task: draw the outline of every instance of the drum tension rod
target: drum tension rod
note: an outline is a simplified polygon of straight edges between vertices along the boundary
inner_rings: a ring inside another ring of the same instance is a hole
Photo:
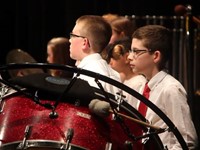
[[[27,125],[24,132],[24,137],[22,143],[19,144],[17,148],[18,149],[22,149],[22,150],[27,148],[28,144],[27,142],[26,142],[30,135],[30,133],[32,126]]]
[[[62,145],[63,146],[59,149],[64,150],[68,150],[72,139],[74,134],[74,129],[73,128],[69,128],[67,132],[66,139],[66,144]]]

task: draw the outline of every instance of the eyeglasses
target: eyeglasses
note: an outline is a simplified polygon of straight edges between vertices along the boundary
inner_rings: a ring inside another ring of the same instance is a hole
[[[139,57],[141,55],[148,52],[151,52],[151,49],[146,50],[132,49],[128,51],[130,52],[128,53],[133,53],[133,55],[135,59]]]
[[[88,41],[89,48],[90,47],[90,43],[88,38],[84,36],[77,35],[72,33],[70,33],[70,39],[74,37],[81,38],[86,38]]]
[[[76,37],[79,38],[86,38],[86,37],[78,35],[71,33],[70,34],[70,38]]]

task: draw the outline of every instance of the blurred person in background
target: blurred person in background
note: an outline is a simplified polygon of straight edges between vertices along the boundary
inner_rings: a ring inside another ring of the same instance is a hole
[[[112,20],[108,20],[108,22],[111,26],[112,30],[112,35],[110,39],[109,43],[112,43],[120,39],[125,38],[131,39],[131,37],[136,28],[136,24],[133,19],[132,21],[130,18],[124,16],[120,16],[114,15],[113,19]],[[104,59],[106,58],[107,54],[106,50],[103,50],[101,54]]]
[[[111,22],[121,16],[117,15],[119,14],[108,13],[101,16],[109,23],[111,23]]]
[[[59,64],[64,65],[75,66],[75,62],[74,60],[70,58],[69,46],[70,44],[68,39],[64,37],[53,37],[47,44],[47,62],[51,64]],[[68,71],[60,70],[51,69],[47,71],[53,76],[55,76],[67,78],[71,78],[73,75],[73,73]]]
[[[119,40],[118,40],[113,43],[110,43],[106,48],[108,54],[107,59],[107,61],[111,67],[119,73],[122,83],[133,89],[137,91],[146,83],[146,78],[142,75],[133,72],[131,67],[130,66],[130,62],[128,58],[129,52],[129,51],[131,48],[131,39],[127,38],[123,38]],[[136,107],[136,103],[138,101],[134,99],[134,97],[129,94],[125,92],[122,93],[126,96],[126,100],[131,106]]]

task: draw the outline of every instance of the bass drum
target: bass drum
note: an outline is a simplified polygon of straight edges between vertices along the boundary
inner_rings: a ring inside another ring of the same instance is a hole
[[[90,112],[88,107],[65,102],[60,102],[55,110],[58,116],[57,118],[51,118],[50,115],[52,110],[35,103],[32,99],[18,93],[15,93],[3,98],[2,105],[1,104],[2,110],[0,114],[0,134],[1,150],[27,149],[30,150],[56,150],[63,149],[69,145],[69,150],[84,150],[88,149],[93,150],[120,150],[125,149],[130,150],[135,149],[139,150],[146,149],[160,149],[163,147],[157,135],[151,137],[147,145],[143,145],[139,140],[134,140],[134,136],[140,136],[143,129],[140,125],[130,120],[123,118],[123,124],[120,122],[114,119],[112,114],[108,117],[104,118],[96,116]],[[138,112],[128,104],[124,102],[121,107],[121,111],[127,115],[136,116]],[[68,133],[69,129],[73,129],[74,133],[70,144],[68,144]],[[43,99],[40,103],[47,103],[53,105],[55,101]],[[117,104],[113,99],[112,103],[115,105]]]

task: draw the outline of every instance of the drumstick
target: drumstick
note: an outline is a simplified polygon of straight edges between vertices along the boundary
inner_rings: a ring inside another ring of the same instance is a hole
[[[155,130],[165,131],[167,129],[163,128],[165,129],[156,126],[150,125],[150,124],[140,120],[134,118],[118,112],[116,112],[118,115],[128,119],[137,123],[146,127],[149,127]],[[113,111],[111,110],[108,111],[111,113],[113,113]]]
[[[165,129],[151,125],[150,124],[145,122],[131,117],[121,113],[115,111],[116,112],[113,112],[113,110],[111,108],[109,103],[107,102],[96,99],[94,99],[90,102],[89,107],[90,111],[97,115],[102,117],[106,117],[109,116],[110,113],[114,113],[114,114],[119,115],[135,122],[146,127],[149,127],[156,130],[159,130],[159,132],[163,132],[167,129]]]

